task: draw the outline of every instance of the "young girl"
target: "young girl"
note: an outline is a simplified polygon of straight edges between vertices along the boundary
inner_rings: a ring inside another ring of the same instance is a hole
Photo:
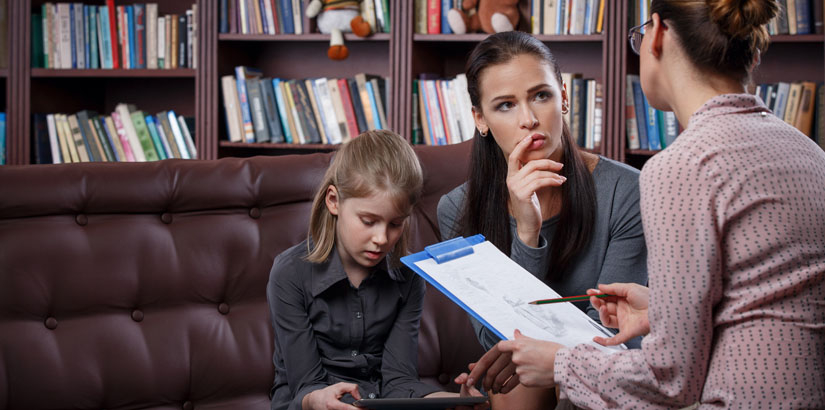
[[[314,199],[310,221],[309,238],[279,255],[274,262],[266,289],[275,336],[274,364],[277,372],[272,393],[272,409],[356,409],[348,403],[361,398],[393,397],[397,398],[422,397],[436,392],[436,388],[419,381],[417,375],[417,339],[425,286],[424,280],[399,263],[399,258],[406,254],[409,216],[421,193],[423,181],[420,165],[411,147],[398,135],[388,131],[370,131],[344,145],[335,156]]]

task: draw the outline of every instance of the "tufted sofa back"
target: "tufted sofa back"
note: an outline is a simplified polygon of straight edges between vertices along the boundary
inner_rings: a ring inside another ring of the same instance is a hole
[[[16,167],[0,167],[0,409],[267,409],[274,372],[271,362],[273,337],[264,290],[274,256],[305,238],[312,194],[331,158],[328,153],[298,156],[235,158],[212,161],[173,160],[135,164],[82,164]],[[450,380],[481,354],[465,314],[435,290],[428,291],[419,345],[419,367],[421,378],[449,389]],[[412,219],[413,246],[418,249],[437,240],[436,206],[440,196],[463,181],[470,147],[464,144],[455,147],[417,147],[425,174],[425,194]]]

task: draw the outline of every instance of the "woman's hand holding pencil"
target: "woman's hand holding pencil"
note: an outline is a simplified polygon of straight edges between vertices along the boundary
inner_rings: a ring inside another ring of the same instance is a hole
[[[619,333],[610,338],[594,337],[595,342],[605,346],[617,345],[625,342],[637,336],[646,335],[650,331],[648,319],[649,288],[633,283],[615,283],[611,284],[598,284],[599,289],[590,289],[586,292],[589,296],[591,304],[599,311],[600,320],[604,326],[619,329]]]

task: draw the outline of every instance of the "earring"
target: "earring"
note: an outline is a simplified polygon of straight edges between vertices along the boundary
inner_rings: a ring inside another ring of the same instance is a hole
[[[487,137],[488,133],[488,130],[485,130],[483,133],[480,129],[479,131],[479,135],[480,133],[481,137]]]
[[[562,107],[562,114],[568,114],[569,110],[569,107],[567,103],[564,103]]]

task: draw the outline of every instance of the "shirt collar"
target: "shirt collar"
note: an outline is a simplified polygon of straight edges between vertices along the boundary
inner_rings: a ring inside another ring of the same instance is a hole
[[[316,297],[333,285],[342,280],[348,280],[336,246],[333,246],[332,251],[326,261],[321,263],[311,264],[311,286],[312,296]],[[390,279],[397,282],[401,282],[405,280],[400,268],[394,268],[390,267],[390,256],[385,256],[383,260],[374,268],[373,274],[379,274],[386,273]]]
[[[742,94],[724,94],[715,96],[705,103],[690,117],[687,128],[691,128],[695,123],[700,122],[710,117],[721,115],[734,113],[765,112],[770,112],[759,96],[744,93]]]

